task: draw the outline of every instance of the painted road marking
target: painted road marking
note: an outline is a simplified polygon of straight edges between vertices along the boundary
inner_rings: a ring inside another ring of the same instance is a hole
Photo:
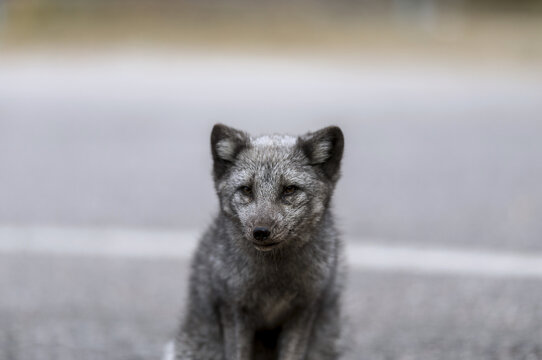
[[[0,226],[0,254],[28,253],[117,257],[150,258],[173,258],[188,259],[196,247],[200,234],[196,231],[168,231],[110,228],[88,228]],[[542,253],[519,253],[461,249],[432,248],[409,246],[376,245],[383,241],[354,240],[346,241],[346,257],[351,268],[377,271],[389,271],[407,273],[447,274],[504,277],[521,277],[542,278]]]

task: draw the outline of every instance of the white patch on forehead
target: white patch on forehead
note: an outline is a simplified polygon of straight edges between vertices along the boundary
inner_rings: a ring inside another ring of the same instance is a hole
[[[297,138],[295,137],[284,135],[266,135],[255,138],[252,138],[251,141],[252,145],[260,147],[291,147],[296,144]]]

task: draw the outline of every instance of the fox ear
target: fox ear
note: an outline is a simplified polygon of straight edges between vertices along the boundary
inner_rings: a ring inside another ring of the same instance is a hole
[[[249,144],[249,137],[246,133],[224,125],[222,124],[215,124],[211,133],[211,149],[214,163],[213,167],[213,171],[215,179],[221,178],[235,160],[240,151],[247,147]]]
[[[308,158],[311,165],[321,167],[326,177],[333,182],[337,181],[340,175],[340,165],[343,153],[344,143],[344,137],[340,128],[336,126],[330,126],[315,132],[309,133],[299,138],[299,145]]]

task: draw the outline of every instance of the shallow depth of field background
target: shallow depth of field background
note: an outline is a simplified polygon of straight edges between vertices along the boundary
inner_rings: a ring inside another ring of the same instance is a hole
[[[184,300],[190,247],[216,214],[217,205],[211,180],[210,131],[216,121],[256,134],[273,133],[299,134],[333,124],[341,126],[347,138],[342,176],[333,205],[348,249],[371,245],[386,254],[402,248],[411,265],[402,267],[359,259],[350,271],[344,311],[349,319],[346,359],[542,359],[542,273],[535,263],[542,258],[542,4],[538,1],[430,0],[292,1],[0,0],[0,359],[157,359],[163,346],[173,334]],[[454,254],[520,257],[516,272],[498,269],[507,261],[466,265],[446,255]],[[419,269],[430,250],[443,253],[442,263]],[[484,271],[491,263],[497,270]]]

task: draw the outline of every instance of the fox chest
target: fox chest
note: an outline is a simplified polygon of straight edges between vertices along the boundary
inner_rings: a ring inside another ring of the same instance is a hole
[[[238,308],[259,328],[274,328],[281,325],[289,318],[301,309],[309,307],[318,298],[322,290],[322,281],[317,277],[306,276],[315,272],[306,270],[302,277],[299,270],[293,272],[284,270],[280,272],[272,272],[252,271],[244,273],[240,276],[229,277],[228,292]]]
[[[257,294],[253,293],[249,300],[243,306],[246,314],[251,318],[258,327],[267,328],[272,328],[281,325],[299,305],[299,295],[295,292],[266,292],[268,293]]]

